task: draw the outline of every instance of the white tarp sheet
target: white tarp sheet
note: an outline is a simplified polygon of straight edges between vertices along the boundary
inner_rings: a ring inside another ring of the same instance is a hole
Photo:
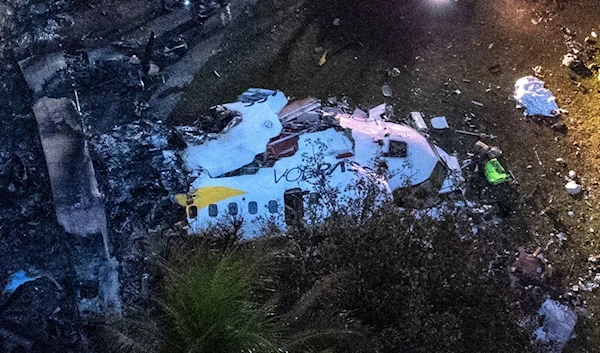
[[[544,82],[533,76],[525,76],[516,81],[514,97],[518,103],[518,107],[524,108],[524,114],[528,116],[541,115],[551,117],[555,117],[560,113],[559,108],[551,91],[544,87]]]

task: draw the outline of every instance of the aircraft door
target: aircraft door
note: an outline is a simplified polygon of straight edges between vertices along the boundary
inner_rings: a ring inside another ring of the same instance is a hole
[[[287,225],[291,226],[298,225],[302,222],[304,215],[304,204],[303,195],[307,193],[303,191],[299,188],[289,189],[290,190],[285,191],[284,196],[284,203],[285,221]]]

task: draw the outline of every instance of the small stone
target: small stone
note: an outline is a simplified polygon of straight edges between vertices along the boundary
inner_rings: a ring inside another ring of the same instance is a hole
[[[570,179],[574,179],[577,175],[575,171],[574,170],[570,170],[568,173],[568,175]]]
[[[558,163],[562,164],[566,164],[566,161],[562,158],[556,158],[555,162],[556,161]]]
[[[568,211],[568,216],[572,217],[573,215],[574,217],[574,212],[572,211]]]
[[[333,25],[336,26],[338,26],[340,24],[340,20],[339,18],[335,18],[333,21]]]

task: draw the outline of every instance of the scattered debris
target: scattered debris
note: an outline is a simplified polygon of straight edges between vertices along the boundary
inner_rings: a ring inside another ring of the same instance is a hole
[[[579,194],[582,190],[582,186],[577,183],[576,181],[572,180],[568,182],[567,182],[565,186],[565,188],[569,194],[574,195],[575,195]]]
[[[28,276],[23,269],[13,273],[10,277],[8,282],[5,287],[5,292],[10,293],[14,292],[15,290],[23,284],[37,279],[41,276]]]
[[[544,257],[541,251],[542,249],[538,247],[534,252],[532,252],[522,247],[518,248],[518,255],[511,267],[511,272],[515,274],[523,281],[525,285],[532,284],[538,284],[542,282],[546,276],[547,268]]]
[[[575,73],[583,77],[588,77],[592,76],[592,70],[586,65],[586,61],[591,60],[596,49],[587,46],[575,40],[575,34],[569,29],[565,30],[566,27],[562,27],[566,46],[569,48],[569,52],[564,55],[562,62],[563,65],[568,67]],[[588,37],[585,44],[593,44],[595,41],[594,37],[590,38]]]
[[[374,120],[372,121],[376,121],[379,119],[384,119],[385,115],[385,109],[386,105],[387,104],[383,103],[381,104],[376,106],[370,109],[369,110],[368,114],[368,118]]]
[[[559,116],[560,112],[555,100],[555,99],[550,90],[544,88],[544,82],[533,76],[525,76],[516,81],[514,97],[517,100],[518,104],[517,108],[524,108],[524,114],[528,116],[543,115],[541,116],[554,117]]]
[[[464,134],[474,136],[481,138],[486,138],[495,139],[498,137],[492,134],[479,133],[462,130],[455,130],[456,133]]]
[[[335,18],[332,23],[334,26],[339,26],[340,22],[340,18]]]
[[[482,107],[484,106],[483,104],[477,101],[471,101],[472,104]]]
[[[475,144],[474,149],[477,154],[481,157],[487,156],[487,157],[491,159],[496,158],[502,155],[502,152],[500,148],[496,146],[489,146],[482,141],[477,141]]]
[[[504,168],[496,158],[489,159],[484,165],[484,172],[486,179],[490,184],[494,185],[498,185],[503,183],[507,181],[508,177]]]
[[[539,165],[542,166],[543,164],[536,149],[534,147],[534,150],[533,150]]]
[[[574,337],[573,331],[578,319],[576,314],[567,306],[562,304],[555,300],[548,298],[542,304],[538,312],[539,316],[543,318],[543,322],[541,326],[537,328],[534,332],[537,341],[541,342],[546,347],[546,351],[552,353],[560,353],[568,341]]]
[[[567,239],[564,233],[562,232],[560,232],[554,235],[560,240],[558,241],[563,242],[567,240]]]
[[[396,67],[391,68],[393,69],[389,69],[389,68],[386,70],[387,76],[392,77],[399,77],[401,73],[399,69]]]
[[[533,66],[534,75],[537,77],[544,77],[544,68],[542,66],[538,65],[534,67]]]
[[[430,122],[433,128],[436,129],[448,129],[449,127],[448,123],[447,122],[446,117],[442,116],[438,117],[435,117],[430,120]]]
[[[388,97],[392,97],[392,90],[390,86],[386,84],[382,86],[381,89],[383,96]]]
[[[326,50],[321,56],[319,59],[319,63],[318,61],[319,66],[323,66],[326,63],[327,59],[327,55],[329,51],[330,50]]]
[[[420,132],[427,133],[428,131],[428,127],[424,121],[422,113],[418,112],[411,112],[410,115],[410,125],[418,131]]]

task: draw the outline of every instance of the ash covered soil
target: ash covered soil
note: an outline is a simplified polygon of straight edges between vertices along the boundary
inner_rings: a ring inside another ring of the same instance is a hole
[[[351,105],[367,109],[384,101],[393,106],[397,119],[417,110],[429,116],[446,116],[451,130],[431,132],[432,139],[448,152],[457,151],[460,160],[465,160],[478,138],[454,133],[454,128],[496,135],[497,139],[483,141],[503,149],[502,164],[513,173],[517,183],[498,188],[488,186],[480,173],[466,167],[467,197],[502,206],[503,239],[486,239],[503,242],[508,255],[495,273],[507,276],[517,247],[540,248],[553,268],[552,280],[540,291],[576,305],[579,316],[575,338],[566,345],[565,352],[598,352],[600,344],[600,289],[585,291],[572,286],[588,283],[595,273],[587,257],[600,254],[597,193],[598,153],[600,145],[597,74],[583,79],[560,63],[567,50],[561,26],[569,27],[581,41],[599,26],[597,1],[504,0],[436,1],[331,0],[315,1],[259,0],[254,8],[231,3],[235,11],[241,11],[239,18],[223,30],[210,23],[205,31],[175,27],[184,22],[175,14],[160,13],[159,4],[134,0],[118,3],[107,1],[98,6],[76,5],[65,10],[75,21],[60,40],[37,46],[46,50],[61,40],[70,48],[97,47],[126,36],[141,46],[158,19],[170,17],[166,24],[181,33],[196,54],[177,63],[164,61],[167,82],[144,93],[109,92],[81,98],[98,180],[104,193],[112,240],[111,247],[120,262],[121,295],[126,307],[139,304],[140,274],[150,270],[145,260],[152,255],[152,238],[183,219],[183,211],[172,204],[167,194],[186,184],[172,175],[161,176],[160,167],[145,169],[161,158],[150,137],[165,128],[157,119],[170,126],[191,124],[212,105],[232,101],[250,86],[282,90],[290,97],[346,98]],[[17,46],[2,72],[0,136],[0,251],[1,285],[13,272],[23,269],[43,276],[38,280],[23,285],[11,296],[3,296],[0,305],[0,342],[6,347],[27,346],[33,351],[88,351],[93,346],[82,328],[91,324],[80,319],[74,300],[85,284],[75,285],[70,255],[73,241],[55,221],[50,186],[35,122],[31,112],[32,99],[19,72],[17,61],[37,50],[30,42],[27,51]],[[562,119],[569,131],[557,131],[548,124],[525,119],[512,98],[515,80],[534,73],[532,67],[542,66],[542,78],[555,95],[559,106],[569,111]],[[570,169],[575,170],[585,191],[573,198],[564,190],[565,177]],[[518,288],[523,297],[536,297],[535,306],[543,299],[536,289]],[[109,146],[120,144],[140,144],[115,156]],[[133,100],[149,101],[151,107],[136,116]],[[515,310],[537,310],[522,303],[515,300]],[[392,97],[383,97],[380,87],[390,85]],[[124,132],[110,137],[111,127],[118,124]],[[557,233],[565,234],[567,241],[558,242]]]

